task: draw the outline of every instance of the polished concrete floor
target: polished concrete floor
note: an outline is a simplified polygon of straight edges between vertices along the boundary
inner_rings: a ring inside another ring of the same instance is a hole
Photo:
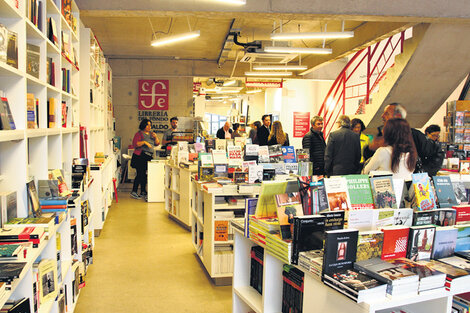
[[[191,243],[191,234],[169,218],[164,209],[164,205],[159,203],[148,203],[130,198],[128,193],[121,192],[117,203],[113,202],[101,235],[96,239],[94,253],[94,264],[89,267],[86,279],[86,287],[82,288],[75,313],[125,313],[169,312],[216,313],[231,312],[231,286],[215,287],[198,261]]]

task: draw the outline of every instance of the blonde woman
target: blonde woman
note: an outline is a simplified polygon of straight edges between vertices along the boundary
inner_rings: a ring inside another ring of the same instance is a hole
[[[280,144],[282,146],[289,146],[289,141],[288,134],[283,131],[282,125],[280,121],[274,121],[272,125],[271,131],[268,138],[268,146]]]

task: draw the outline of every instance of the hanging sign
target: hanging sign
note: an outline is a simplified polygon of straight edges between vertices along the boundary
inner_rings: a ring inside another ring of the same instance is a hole
[[[310,119],[310,112],[293,112],[293,127],[294,137],[298,137],[296,138],[303,137],[309,131]]]
[[[283,82],[281,81],[246,81],[245,84],[246,87],[266,88],[282,88],[283,86]]]
[[[169,80],[139,80],[138,108],[140,110],[168,110],[169,106]]]

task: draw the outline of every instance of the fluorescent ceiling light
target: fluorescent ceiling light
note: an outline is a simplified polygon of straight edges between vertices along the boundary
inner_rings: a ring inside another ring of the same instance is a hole
[[[347,31],[345,32],[317,32],[295,33],[277,33],[271,34],[271,40],[280,40],[311,39],[329,39],[346,38],[350,38],[354,37],[354,31]]]
[[[255,89],[251,90],[248,90],[247,89],[246,94],[251,94],[258,93],[264,91],[261,89]]]
[[[273,66],[265,65],[253,65],[253,69],[256,70],[306,70],[307,68],[307,66],[303,65],[284,65],[286,66],[279,65],[271,65]]]
[[[155,47],[164,45],[172,43],[190,39],[195,38],[200,36],[200,30],[195,30],[197,31],[193,31],[176,35],[164,37],[157,39],[156,39],[151,42],[151,46]]]
[[[236,84],[237,82],[237,80],[228,80],[230,81],[225,81],[223,84],[224,87],[228,86],[232,86]]]
[[[214,0],[217,2],[221,2],[229,4],[240,5],[244,5],[246,4],[246,0]]]
[[[292,72],[258,72],[248,71],[244,73],[246,74],[244,75],[249,76],[291,76],[292,74]]]
[[[277,47],[273,46],[271,47],[266,47],[265,46],[264,51],[270,53],[288,53],[309,54],[330,54],[332,53],[332,49],[326,48],[314,48],[292,47]]]

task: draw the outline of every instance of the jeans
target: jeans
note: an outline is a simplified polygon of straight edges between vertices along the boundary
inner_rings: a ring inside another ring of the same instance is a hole
[[[142,152],[140,156],[138,156],[137,163],[135,168],[137,173],[136,177],[135,177],[132,191],[137,193],[137,191],[140,184],[141,187],[141,193],[146,193],[147,175],[148,161],[149,161],[153,158],[150,156],[148,156],[143,153]]]

